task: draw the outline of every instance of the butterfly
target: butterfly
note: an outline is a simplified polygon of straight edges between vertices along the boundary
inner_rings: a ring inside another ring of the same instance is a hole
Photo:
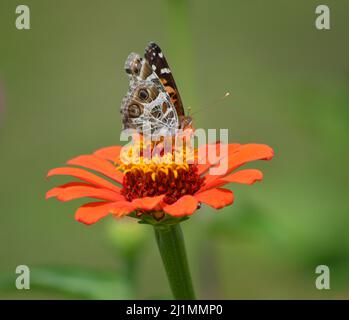
[[[192,121],[191,117],[185,115],[183,104],[174,79],[170,68],[164,55],[159,46],[155,43],[151,42],[145,50],[144,58],[135,52],[130,53],[125,62],[125,70],[129,77],[129,88],[125,97],[123,98],[120,110],[124,129],[135,129],[139,132],[145,134],[149,134],[154,137],[174,135],[177,129],[185,129],[191,126]]]

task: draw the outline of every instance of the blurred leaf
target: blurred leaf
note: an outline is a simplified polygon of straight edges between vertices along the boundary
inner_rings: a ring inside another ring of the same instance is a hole
[[[38,267],[30,269],[30,290],[47,290],[60,293],[77,298],[96,299],[130,299],[132,295],[131,292],[132,291],[127,281],[115,272],[115,273],[103,271],[91,270],[85,268],[69,267]],[[2,277],[0,280],[0,290],[2,291],[14,289],[14,279],[11,277]]]

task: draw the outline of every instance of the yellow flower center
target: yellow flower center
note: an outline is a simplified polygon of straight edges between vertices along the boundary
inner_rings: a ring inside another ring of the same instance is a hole
[[[121,164],[117,168],[125,173],[122,192],[128,201],[130,201],[136,198],[140,198],[148,196],[155,196],[165,194],[164,201],[169,204],[174,202],[184,195],[189,194],[193,194],[200,188],[203,183],[203,179],[197,174],[197,167],[194,161],[196,154],[196,150],[185,147],[176,148],[167,152],[157,144],[149,144],[145,149],[143,143],[141,142],[123,149],[120,155]]]

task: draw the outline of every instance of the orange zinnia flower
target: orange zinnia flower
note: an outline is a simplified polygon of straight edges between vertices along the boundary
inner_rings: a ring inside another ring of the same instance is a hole
[[[227,189],[221,188],[224,184],[233,183],[251,184],[262,179],[263,175],[261,171],[253,169],[234,171],[246,163],[256,160],[270,160],[273,156],[273,149],[266,145],[260,144],[228,144],[228,153],[217,156],[220,161],[227,156],[228,169],[224,175],[211,175],[208,170],[218,163],[199,164],[197,161],[192,164],[179,164],[170,161],[165,164],[159,164],[154,160],[150,164],[138,163],[124,164],[121,160],[121,146],[114,146],[103,148],[89,155],[82,155],[67,161],[68,165],[76,167],[62,167],[53,169],[48,172],[47,177],[58,175],[68,175],[78,179],[83,182],[71,182],[54,188],[47,192],[46,198],[56,197],[59,201],[69,201],[74,199],[87,197],[101,200],[82,205],[76,212],[75,216],[76,220],[91,225],[109,214],[119,217],[127,215],[142,218],[153,218],[161,221],[165,216],[177,218],[192,215],[203,203],[216,209],[222,208],[233,203],[234,199],[233,192]],[[205,145],[201,147],[207,155],[211,147],[219,151],[221,144]],[[104,176],[102,177],[85,169],[91,170]]]

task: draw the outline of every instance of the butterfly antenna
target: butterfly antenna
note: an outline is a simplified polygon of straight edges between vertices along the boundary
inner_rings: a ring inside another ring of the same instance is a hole
[[[230,92],[226,92],[223,96],[217,99],[212,101],[212,102],[196,111],[193,113],[191,113],[192,109],[191,107],[186,108],[188,109],[188,111],[189,115],[192,116],[197,113],[202,111],[212,106],[213,104],[222,102],[224,100],[229,96],[230,96]]]

